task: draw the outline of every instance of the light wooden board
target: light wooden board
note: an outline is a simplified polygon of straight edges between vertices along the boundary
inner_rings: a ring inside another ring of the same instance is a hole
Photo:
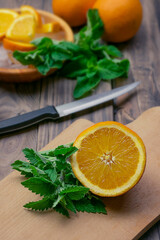
[[[84,239],[91,240],[100,240],[104,239],[111,240],[125,240],[136,239],[139,237],[160,218],[160,149],[159,145],[160,141],[160,133],[159,129],[160,123],[160,106],[146,111],[136,120],[130,124],[128,126],[139,134],[143,140],[145,144],[147,152],[147,163],[145,172],[139,183],[131,190],[127,193],[119,197],[113,198],[108,198],[104,199],[108,213],[108,215],[91,214],[85,213],[80,213],[76,215],[72,214],[70,220],[53,211],[43,212],[35,212],[26,210],[22,207],[24,203],[38,199],[38,196],[36,196],[23,187],[20,183],[23,179],[17,172],[13,172],[0,182],[0,239],[11,240],[9,239],[16,240],[26,239],[35,240],[52,239],[57,240],[61,239],[70,240],[80,240]],[[78,120],[47,145],[43,150],[49,149],[61,144],[67,143],[73,141],[80,132],[94,123],[86,120]]]

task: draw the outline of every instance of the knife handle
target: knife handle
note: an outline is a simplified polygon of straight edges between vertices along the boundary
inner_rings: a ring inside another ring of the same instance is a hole
[[[0,122],[0,134],[2,134],[12,132],[16,130],[22,129],[40,122],[46,119],[55,119],[59,117],[59,115],[55,107],[53,106],[47,106],[47,107],[30,112],[20,115],[14,117],[1,121]]]

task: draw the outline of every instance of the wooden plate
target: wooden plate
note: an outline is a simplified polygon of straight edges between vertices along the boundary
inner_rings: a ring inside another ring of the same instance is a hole
[[[11,63],[13,64],[9,66],[0,67],[0,81],[9,82],[29,82],[40,79],[41,78],[45,76],[41,75],[34,67],[24,66],[20,65],[22,64],[16,64],[18,65]],[[59,22],[60,26],[61,24],[62,31],[53,35],[54,34],[45,34],[45,36],[51,37],[51,38],[59,40],[64,40],[73,42],[74,38],[73,32],[72,31],[70,27],[64,20],[57,16],[51,13],[45,11],[39,10],[37,10],[40,14],[44,23],[55,22]],[[54,72],[57,69],[52,69],[48,74],[48,75]],[[9,51],[8,54],[12,55],[11,51],[10,53]],[[38,35],[35,37],[39,37],[42,35]],[[1,58],[3,57],[3,53],[0,57]],[[17,8],[16,11],[19,11]]]

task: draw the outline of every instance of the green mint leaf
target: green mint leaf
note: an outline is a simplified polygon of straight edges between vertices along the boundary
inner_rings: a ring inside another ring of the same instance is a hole
[[[73,202],[70,198],[66,197],[65,196],[66,204],[66,208],[75,213],[76,213],[76,209]]]
[[[126,62],[122,62],[123,60],[121,62],[117,63],[116,63],[111,60],[107,59],[102,59],[104,60],[99,60],[98,65],[98,69],[100,77],[104,80],[110,80],[120,77],[125,76],[123,75],[127,74],[129,65],[128,66],[128,61]]]
[[[69,217],[69,213],[65,207],[61,204],[58,204],[54,209],[58,212],[62,214],[67,217]]]
[[[74,61],[69,61],[71,62],[66,63],[62,69],[61,73],[62,75],[67,77],[70,78],[75,78],[82,75],[86,74],[88,70],[86,64],[87,64],[86,60],[88,59],[84,59],[84,56],[82,56],[82,57]]]
[[[68,158],[78,150],[77,148],[73,146],[69,146],[67,147],[63,145],[62,145],[58,147],[57,147],[54,152],[55,157],[56,156],[60,156],[61,155],[67,159]]]
[[[57,178],[57,173],[55,168],[51,168],[53,169],[49,169],[45,170],[45,174],[46,172],[48,176],[53,183],[54,183]]]
[[[106,207],[105,209],[105,204],[103,202],[100,198],[96,197],[97,198],[92,198],[91,201],[94,206],[95,210],[96,213],[100,213],[107,214]]]
[[[22,161],[19,160],[15,161],[15,162],[11,164],[12,168],[22,173],[20,174],[23,175],[26,177],[31,177],[33,176],[32,171],[31,167],[30,169],[30,164],[27,162]]]
[[[13,56],[14,58],[22,64],[25,65],[34,65],[35,67],[39,65],[44,63],[44,58],[42,57],[43,53],[41,55],[41,52],[37,50],[32,51],[28,52],[14,51]]]
[[[51,39],[46,37],[40,37],[42,38],[37,38],[30,42],[33,44],[38,48],[43,48],[41,49],[46,48],[44,49],[52,47],[53,43]]]
[[[53,202],[53,200],[49,199],[51,198],[45,197],[43,199],[38,201],[32,202],[30,202],[24,205],[24,207],[29,209],[42,211],[46,210],[50,208],[52,208]]]
[[[122,56],[122,54],[119,50],[119,49],[112,45],[108,45],[107,47],[106,45],[106,50],[109,55],[113,57],[116,57],[121,58]]]
[[[72,200],[79,200],[83,198],[89,190],[90,189],[82,186],[76,186],[72,185],[70,186],[71,185],[67,186],[58,194],[62,195],[66,195],[65,194]]]
[[[63,196],[58,196],[58,197],[53,203],[52,207],[54,208],[61,202],[59,201],[63,201],[61,200],[65,197]]]
[[[40,194],[40,196],[45,195],[43,196],[49,195],[54,193],[55,189],[54,185],[51,182],[44,178],[40,177],[32,177],[28,179],[27,180],[22,182],[21,184],[25,187],[32,191],[33,192],[37,194]]]
[[[75,184],[76,186],[76,181],[77,179],[71,170],[69,173],[65,174],[64,179],[64,180],[66,184],[71,184],[69,185]]]
[[[31,173],[32,171],[33,176],[42,177],[40,176],[44,177],[46,175],[44,171],[41,169],[32,165],[30,165]]]
[[[41,200],[34,202],[29,202],[23,206],[29,209],[42,211],[51,208],[55,209],[58,212],[68,217],[69,217],[69,211],[76,213],[76,211],[84,211],[96,213],[106,213],[105,207],[102,201],[96,197],[90,192],[88,188],[84,187],[76,178],[72,170],[71,165],[67,158],[77,150],[72,144],[62,145],[54,149],[48,151],[38,152],[34,150],[26,148],[27,149],[23,150],[26,156],[30,162],[26,162],[18,160],[13,163],[12,167],[17,170],[28,175],[29,179],[28,179],[21,184],[36,194],[40,194],[40,196],[45,196]],[[91,75],[91,73],[87,73]]]
[[[35,155],[35,151],[32,149],[26,148],[22,150],[22,151],[27,159],[28,159],[31,164],[36,164],[37,162],[36,156]]]
[[[91,73],[96,75],[91,77],[85,76],[79,77],[77,78],[77,82],[76,86],[74,90],[74,98],[76,98],[77,99],[82,97],[92,89],[94,88],[100,83],[101,79],[99,75],[95,72]]]
[[[100,17],[99,18],[98,10],[96,9],[89,9],[87,15],[87,26],[81,29],[79,33],[75,35],[75,43],[80,46],[84,48],[85,48],[89,47],[89,43],[90,44],[95,40],[101,37],[104,31],[104,28],[103,23]]]
[[[101,200],[99,199],[95,199],[93,198],[89,200],[90,199],[85,198],[79,201],[74,201],[74,204],[77,211],[80,212],[78,211],[85,212],[83,211],[90,213],[90,212],[93,213],[101,213],[105,214],[107,213],[105,207],[105,206]]]
[[[118,63],[118,64],[121,69],[123,69],[124,73],[123,73],[122,77],[128,77],[129,67],[130,69],[130,63],[128,59],[124,59],[122,60]]]
[[[99,39],[102,35],[104,31],[104,25],[100,17],[97,9],[89,9],[87,15],[87,27],[86,32],[88,36],[92,37],[92,39],[97,40],[95,39]]]

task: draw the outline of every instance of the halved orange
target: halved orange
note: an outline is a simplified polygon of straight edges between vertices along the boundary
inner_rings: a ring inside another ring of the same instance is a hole
[[[91,192],[100,196],[112,197],[121,195],[131,189],[140,179],[143,173],[145,168],[146,158],[145,147],[143,142],[141,138],[133,131],[124,125],[117,122],[110,121],[98,123],[89,128],[81,133],[74,142],[74,146],[78,147],[78,151],[72,156],[71,161],[72,168],[75,175],[83,185],[90,189]]]
[[[0,39],[2,39],[5,35],[5,33],[11,24],[14,20],[14,19],[18,17],[19,15],[18,13],[12,10],[8,9],[0,9]]]
[[[56,33],[60,31],[62,29],[60,24],[57,22],[51,22],[53,23],[48,23],[44,24],[39,28],[36,29],[36,33]]]
[[[37,10],[32,7],[33,6],[26,5],[24,5],[20,7],[20,10],[22,14],[30,14],[34,16],[36,23],[36,27],[41,27],[42,23],[42,20],[40,15]]]
[[[20,16],[21,15],[14,20],[6,32],[6,37],[12,40],[19,41],[28,42],[32,40],[34,38],[35,34],[35,20],[33,16],[29,14],[27,15],[28,14]]]
[[[20,42],[15,41],[5,38],[3,38],[3,47],[6,49],[14,51],[16,50],[23,51],[30,51],[35,49],[36,48],[33,44]]]

